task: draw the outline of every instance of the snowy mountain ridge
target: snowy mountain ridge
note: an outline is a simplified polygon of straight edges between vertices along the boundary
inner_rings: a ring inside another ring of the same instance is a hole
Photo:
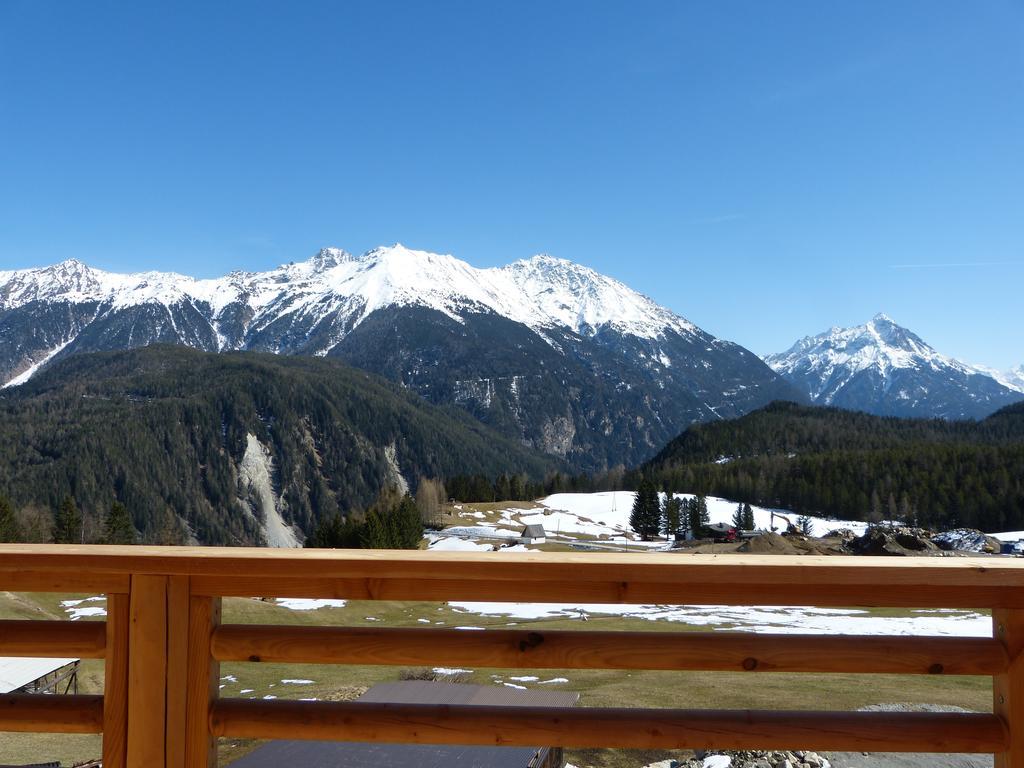
[[[1012,373],[998,374],[991,369],[970,365],[940,353],[912,332],[880,312],[865,324],[847,328],[834,327],[823,333],[801,339],[785,352],[766,356],[765,361],[775,371],[804,390],[815,403],[855,409],[886,415],[932,415],[950,418],[977,417],[1015,400],[1024,392],[1024,380],[1015,381]]]
[[[978,371],[989,376],[1005,387],[1014,391],[1024,393],[1024,364],[1013,369],[1006,371],[1002,371],[986,366],[978,365],[973,367]]]
[[[198,279],[174,273],[153,272],[118,274],[95,269],[73,259],[45,268],[0,272],[0,312],[36,301],[96,302],[101,313],[133,306],[190,304],[210,319],[222,348],[241,348],[242,340],[220,330],[227,308],[243,308],[250,316],[246,325],[259,330],[289,315],[315,323],[328,316],[336,317],[343,337],[375,310],[391,306],[419,306],[437,310],[460,323],[465,312],[491,312],[538,330],[559,326],[588,337],[607,327],[641,338],[655,339],[668,328],[682,334],[694,333],[695,326],[618,281],[572,262],[542,255],[497,268],[478,269],[454,257],[410,249],[398,244],[355,256],[337,248],[325,248],[308,261],[287,264],[266,272],[235,272],[218,279]],[[325,354],[341,339],[336,332],[316,353]]]
[[[24,384],[53,363],[75,355],[130,349],[156,344],[183,345],[210,352],[244,352],[324,356],[385,377],[436,404],[456,406],[515,440],[588,469],[639,463],[694,421],[733,417],[780,399],[801,400],[801,394],[748,350],[713,336],[617,280],[575,263],[543,254],[496,268],[478,268],[454,257],[393,245],[358,255],[327,247],[309,259],[260,272],[238,271],[209,280],[160,271],[118,275],[70,260],[49,267],[0,272],[0,387]]]

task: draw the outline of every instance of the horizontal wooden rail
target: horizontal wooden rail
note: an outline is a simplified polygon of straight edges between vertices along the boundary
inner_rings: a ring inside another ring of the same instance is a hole
[[[1008,608],[1024,608],[1024,589],[966,587],[924,588],[920,586],[838,585],[808,581],[800,586],[780,584],[733,585],[716,583],[674,582],[659,583],[607,580],[609,573],[604,571],[605,581],[491,581],[467,577],[447,580],[367,578],[359,579],[262,577],[258,576],[193,576],[194,593],[207,596],[336,598],[358,600],[402,601],[476,601],[651,604],[735,605],[738,593],[743,593],[743,605],[801,605],[825,607]]]
[[[996,752],[1005,749],[1009,739],[1004,723],[996,716],[980,714],[852,712],[824,712],[639,709],[400,704],[376,704],[356,702],[299,702],[222,699],[215,704],[211,715],[211,729],[215,736],[238,738],[328,739],[352,741],[507,746],[553,745],[568,747],[766,749],[802,748],[824,750],[919,752]]]
[[[106,627],[104,622],[85,622],[18,620],[0,620],[0,656],[23,657],[83,658],[99,659],[104,657],[106,645]]]
[[[286,738],[457,744],[646,748],[801,748],[864,751],[984,752],[996,754],[996,768],[1024,768],[1024,737],[1020,733],[1024,691],[1024,559],[976,557],[918,559],[685,555],[665,553],[494,553],[24,545],[0,544],[0,590],[106,594],[109,614],[106,623],[0,621],[0,655],[105,658],[105,696],[0,695],[0,730],[103,734],[103,755],[106,768],[215,768],[215,737]],[[993,678],[994,714],[570,708],[218,699],[219,661],[561,669],[705,670],[712,671],[985,675]],[[993,635],[988,638],[782,635],[724,632],[543,630],[520,627],[471,632],[438,627],[219,626],[221,596],[336,598],[376,600],[739,605],[786,605],[993,609]]]
[[[965,558],[850,558],[815,556],[713,556],[634,553],[514,553],[495,557],[495,553],[349,550],[284,550],[244,548],[1,545],[0,552],[0,584],[29,572],[84,579],[94,573],[109,578],[124,574],[193,576],[192,593],[216,596],[301,594],[308,597],[336,596],[394,600],[449,600],[470,599],[639,603],[736,603],[740,594],[743,604],[980,607],[1024,607],[1024,561],[1017,559]]]
[[[213,632],[212,651],[217,661],[400,665],[430,665],[549,669],[606,669],[982,675],[996,675],[1008,670],[1007,652],[1000,643],[991,638],[777,635],[729,632],[658,632],[493,630],[469,632],[452,629],[223,625]]]
[[[10,568],[4,554],[0,553],[0,590],[17,592],[64,593],[113,594],[127,594],[130,587],[130,575],[126,573],[114,573],[87,570],[82,572],[66,571],[54,571],[36,568],[22,569]]]
[[[103,728],[103,697],[94,695],[51,695],[29,694],[0,694],[0,731],[60,733],[100,733]]]

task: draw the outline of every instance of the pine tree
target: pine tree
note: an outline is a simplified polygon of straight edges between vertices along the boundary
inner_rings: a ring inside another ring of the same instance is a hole
[[[745,525],[744,508],[741,502],[734,511],[731,524],[737,531],[745,529]]]
[[[125,506],[119,502],[114,501],[104,521],[103,542],[107,544],[134,544],[136,540],[136,533],[130,516]]]
[[[630,517],[630,525],[637,534],[644,540],[656,536],[661,526],[661,509],[656,488],[652,480],[643,479],[638,485]]]
[[[690,528],[695,538],[700,538],[704,536],[705,530],[710,521],[706,497],[702,495],[698,495],[690,501],[689,515],[690,521]]]
[[[394,523],[393,529],[396,533],[390,544],[391,548],[404,549],[417,549],[422,541],[424,532],[423,522],[418,509],[412,497],[406,494],[391,513]]]
[[[0,542],[16,542],[21,541],[22,537],[20,526],[9,501],[6,497],[0,496]]]
[[[53,538],[54,543],[63,544],[72,544],[81,543],[83,532],[81,515],[76,506],[73,498],[69,494],[63,501],[56,517]]]
[[[662,509],[662,530],[666,537],[672,540],[676,538],[681,531],[683,516],[682,510],[683,504],[682,500],[676,497],[674,493],[666,492],[666,496]]]
[[[360,548],[369,549],[379,549],[388,548],[389,533],[386,522],[378,511],[373,510],[368,513],[364,522],[359,531],[359,542]]]
[[[796,526],[803,535],[809,536],[813,535],[813,521],[809,516],[801,515],[796,518]]]
[[[744,503],[743,508],[743,530],[752,531],[755,529],[755,523],[753,509],[749,503]]]

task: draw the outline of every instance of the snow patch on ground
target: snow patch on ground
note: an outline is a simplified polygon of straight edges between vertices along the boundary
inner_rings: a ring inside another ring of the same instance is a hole
[[[72,622],[87,617],[104,617],[108,614],[105,606],[83,606],[82,603],[106,603],[106,598],[102,596],[94,596],[86,598],[80,599],[65,600],[60,603]]]
[[[317,610],[323,608],[341,608],[345,606],[347,601],[342,599],[317,599],[295,598],[276,598],[276,604],[280,607],[297,611],[302,611]]]
[[[480,543],[460,538],[449,536],[438,536],[434,534],[427,535],[428,543],[428,549],[442,551],[493,551],[494,545],[492,544]]]
[[[529,522],[543,522],[548,533],[562,531],[583,533],[597,536],[632,534],[629,521],[635,494],[632,490],[594,493],[567,493],[555,494],[538,501],[545,509]],[[710,522],[730,524],[737,507],[737,502],[718,497],[708,496],[707,500]],[[858,535],[863,535],[868,523],[845,520],[834,520],[812,517],[813,530],[820,535],[834,529],[848,528]],[[788,510],[762,507],[752,505],[756,529],[770,530],[772,524],[771,513],[787,515],[795,524],[796,514]],[[774,525],[778,528],[785,528],[785,523],[776,517]],[[694,494],[675,494],[677,498],[692,499]],[[554,514],[546,514],[551,509]]]
[[[912,611],[910,616],[873,616],[867,610],[782,606],[714,606],[592,604],[451,602],[450,606],[457,611],[491,617],[505,616],[526,619],[569,618],[586,618],[592,615],[618,616],[654,621],[669,621],[719,630],[790,634],[901,635],[936,635],[970,637],[991,637],[991,618],[976,612],[952,609]]]

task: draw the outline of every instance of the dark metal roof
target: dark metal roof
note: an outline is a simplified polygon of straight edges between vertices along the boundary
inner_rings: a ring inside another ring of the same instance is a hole
[[[370,743],[355,743],[312,741],[272,741],[232,763],[232,768],[382,768],[401,766],[405,768],[527,768],[540,750],[542,756],[548,750],[517,747],[488,747]]]
[[[579,693],[566,691],[543,691],[496,686],[448,683],[429,681],[403,681],[375,685],[360,697],[359,701],[379,703],[437,704],[509,706],[562,707],[574,707],[579,699]]]
[[[232,768],[281,768],[295,766],[306,768],[382,768],[388,766],[402,766],[406,768],[527,768],[538,754],[545,756],[549,747],[503,747],[401,744],[281,740],[270,742],[232,763]],[[377,684],[357,700],[376,703],[449,704],[474,705],[572,707],[578,702],[579,694],[574,692],[525,690],[503,687],[445,683],[429,681],[404,681]]]
[[[546,533],[542,524],[538,523],[526,525],[520,536],[534,538],[542,538],[546,537]]]

